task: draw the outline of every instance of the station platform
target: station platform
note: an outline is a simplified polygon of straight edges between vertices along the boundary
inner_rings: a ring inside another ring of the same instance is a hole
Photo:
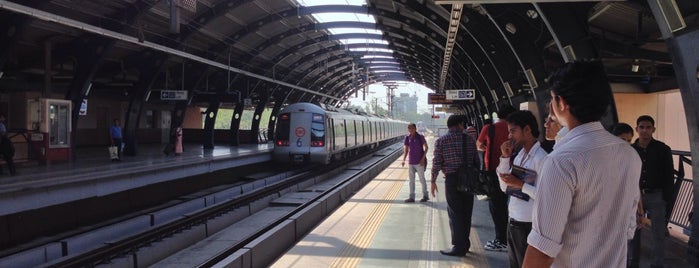
[[[499,252],[485,250],[484,245],[495,237],[495,233],[488,206],[488,201],[475,199],[470,237],[471,245],[470,252],[464,257],[443,256],[439,251],[451,247],[448,215],[442,173],[438,179],[439,192],[436,197],[424,203],[417,202],[422,196],[420,184],[416,184],[416,203],[405,203],[404,199],[408,198],[409,188],[407,167],[401,167],[401,158],[393,163],[320,224],[273,264],[272,267],[496,267],[509,267],[507,251]],[[686,241],[683,245],[670,235],[666,243],[666,267],[692,267],[686,261]],[[646,230],[643,234],[641,267],[648,267],[651,241],[650,232]],[[428,164],[425,178],[429,178],[431,168]]]
[[[248,144],[237,146],[216,146],[212,149],[205,149],[199,144],[185,144],[183,153],[177,156],[163,154],[163,144],[139,145],[139,153],[135,156],[122,156],[121,161],[111,161],[107,147],[78,148],[76,161],[55,162],[43,165],[32,162],[16,164],[17,174],[13,176],[9,175],[7,168],[3,163],[4,174],[0,176],[0,201],[4,204],[0,210],[0,216],[8,214],[98,195],[103,195],[135,187],[202,174],[252,163],[270,160],[274,144]]]

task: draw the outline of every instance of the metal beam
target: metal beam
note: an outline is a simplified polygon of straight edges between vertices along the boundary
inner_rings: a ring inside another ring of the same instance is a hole
[[[452,54],[456,40],[457,35],[460,24],[463,8],[463,4],[454,4],[451,8],[451,12],[450,21],[447,32],[447,38],[444,50],[443,63],[441,71],[439,89],[440,92],[444,92],[445,88],[445,83],[447,76]]]
[[[502,4],[525,3],[544,3],[567,2],[621,2],[627,0],[438,0],[433,2],[438,5],[457,4]]]
[[[169,54],[192,60],[222,69],[276,84],[332,99],[341,100],[338,98],[305,88],[267,77],[230,66],[198,56],[155,43],[147,41],[141,42],[138,38],[88,24],[61,16],[18,4],[5,0],[0,0],[0,9],[4,9],[9,11],[27,15],[28,16],[70,27],[95,34],[112,38],[139,46],[146,47]]]

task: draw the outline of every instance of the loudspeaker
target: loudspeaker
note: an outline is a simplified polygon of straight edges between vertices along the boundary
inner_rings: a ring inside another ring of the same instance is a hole
[[[683,17],[679,10],[679,9],[675,0],[655,0],[650,2],[651,4],[655,4],[657,8],[652,8],[657,21],[664,38],[670,37],[672,33],[682,29],[686,27]]]

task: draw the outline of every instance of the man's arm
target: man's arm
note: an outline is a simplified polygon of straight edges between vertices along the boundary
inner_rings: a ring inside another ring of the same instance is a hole
[[[409,152],[409,145],[404,145],[404,152],[403,159],[401,165],[402,166],[404,166],[405,162],[405,160]]]
[[[538,249],[528,244],[525,255],[522,268],[531,268],[550,267],[555,259],[551,257],[538,250]]]
[[[478,151],[485,151],[487,146],[486,145],[488,136],[488,127],[492,126],[491,125],[487,125],[483,127],[480,133],[476,142],[476,147]]]
[[[665,145],[662,152],[662,161],[663,161],[662,165],[663,175],[662,173],[663,179],[663,198],[666,202],[670,202],[672,197],[673,192],[674,180],[674,173],[673,160],[671,150],[669,146]]]
[[[426,158],[429,147],[424,136],[422,136],[423,151],[423,155],[420,162],[422,164],[425,166],[427,165],[426,160]]]

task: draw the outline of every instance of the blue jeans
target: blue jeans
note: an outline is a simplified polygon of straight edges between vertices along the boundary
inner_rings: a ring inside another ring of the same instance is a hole
[[[426,181],[424,173],[425,171],[425,166],[419,165],[421,164],[414,165],[410,164],[409,167],[409,183],[410,193],[409,198],[414,199],[415,197],[415,173],[417,173],[419,177],[422,188],[423,197],[428,197],[429,195],[428,194]]]

